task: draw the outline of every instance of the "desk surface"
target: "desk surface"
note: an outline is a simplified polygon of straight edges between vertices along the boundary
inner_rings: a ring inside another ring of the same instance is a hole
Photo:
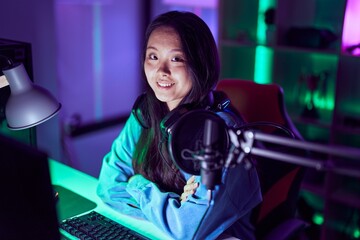
[[[143,235],[152,239],[162,239],[160,240],[168,239],[158,228],[149,221],[138,219],[125,215],[119,213],[103,203],[101,199],[96,195],[97,179],[93,177],[54,160],[50,160],[49,165],[52,184],[62,187],[75,193],[82,197],[77,200],[80,205],[84,203],[84,199],[88,204],[89,210],[94,210],[125,226],[138,232]],[[59,196],[60,204],[64,204],[61,201],[61,191]],[[81,214],[75,210],[73,214]],[[83,210],[87,212],[87,209]]]

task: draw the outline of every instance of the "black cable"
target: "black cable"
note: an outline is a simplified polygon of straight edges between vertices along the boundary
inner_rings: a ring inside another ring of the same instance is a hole
[[[264,121],[259,121],[257,122],[247,123],[239,127],[240,130],[248,129],[256,127],[265,127],[263,126],[272,127],[279,129],[283,131],[292,138],[294,139],[296,138],[294,133],[289,129],[285,127],[282,125],[276,123]]]

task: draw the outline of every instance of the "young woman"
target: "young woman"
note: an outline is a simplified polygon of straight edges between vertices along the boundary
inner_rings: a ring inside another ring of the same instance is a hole
[[[207,25],[193,13],[172,11],[163,14],[154,19],[147,29],[143,54],[143,69],[148,88],[144,94],[137,99],[133,110],[119,136],[114,140],[111,150],[104,158],[99,178],[98,195],[109,205],[121,213],[144,218],[150,221],[173,239],[216,239],[223,233],[243,239],[253,239],[253,227],[250,222],[250,215],[253,208],[261,202],[261,196],[256,169],[247,169],[241,164],[234,168],[222,170],[222,184],[215,187],[211,204],[209,205],[206,187],[201,182],[201,176],[192,176],[178,168],[171,159],[160,123],[168,114],[178,110],[182,105],[210,109],[217,104],[212,94],[219,77],[219,58],[215,41]],[[234,115],[224,110],[218,113],[230,127],[241,123],[241,119],[234,118]]]

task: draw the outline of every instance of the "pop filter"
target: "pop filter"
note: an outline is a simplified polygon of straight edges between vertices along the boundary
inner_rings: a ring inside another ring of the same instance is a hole
[[[219,162],[224,160],[229,148],[229,136],[227,131],[227,127],[224,120],[214,112],[202,109],[188,111],[183,114],[177,119],[175,124],[171,127],[171,131],[168,131],[169,135],[168,142],[169,152],[173,161],[179,168],[187,173],[195,175],[201,175],[210,173],[212,175],[212,166],[222,166]],[[209,126],[208,122],[212,122]]]

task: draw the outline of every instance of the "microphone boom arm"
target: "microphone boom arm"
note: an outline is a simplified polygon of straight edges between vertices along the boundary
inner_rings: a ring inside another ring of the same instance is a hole
[[[337,173],[354,177],[360,177],[360,168],[351,168],[335,166],[333,161],[330,159],[326,160],[322,160],[285,153],[272,150],[255,147],[254,146],[255,141],[266,142],[279,145],[280,146],[284,146],[301,149],[307,151],[313,151],[347,158],[351,158],[360,161],[360,149],[342,146],[328,146],[316,143],[312,143],[301,140],[294,139],[247,130],[246,132],[239,129],[228,129],[231,143],[230,151],[225,163],[225,167],[231,167],[240,163],[249,155],[265,157],[276,160],[282,161],[313,168],[317,170],[332,171]]]

